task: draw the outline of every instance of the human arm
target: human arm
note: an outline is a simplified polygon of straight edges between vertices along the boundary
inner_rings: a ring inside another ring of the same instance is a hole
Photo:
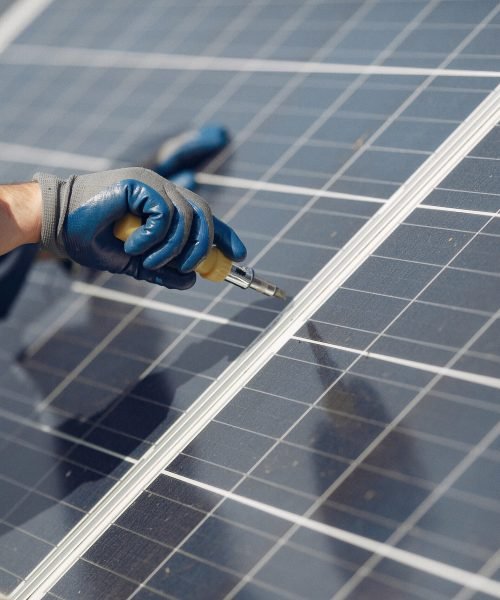
[[[22,245],[41,242],[42,205],[42,199],[40,185],[36,182],[18,184],[0,185],[0,256]]]

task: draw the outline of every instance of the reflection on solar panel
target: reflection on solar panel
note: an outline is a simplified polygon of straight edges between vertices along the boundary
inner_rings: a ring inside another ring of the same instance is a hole
[[[500,348],[499,141],[498,42],[500,7],[495,0],[253,0],[172,0],[131,2],[53,0],[31,21],[38,3],[20,2],[24,31],[0,53],[0,179],[26,179],[39,167],[62,174],[141,162],[169,132],[184,123],[224,122],[231,128],[235,142],[199,175],[202,195],[241,233],[260,271],[297,298],[279,318],[276,302],[203,281],[188,293],[172,292],[103,273],[94,280],[72,282],[52,265],[38,264],[12,316],[0,325],[0,533],[0,589],[18,598],[94,599],[217,598],[459,598],[500,597],[498,404]],[[443,141],[447,152],[434,152]]]

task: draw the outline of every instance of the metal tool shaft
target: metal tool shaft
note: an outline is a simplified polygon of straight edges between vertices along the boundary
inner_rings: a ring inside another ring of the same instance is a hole
[[[226,281],[244,289],[250,288],[267,296],[280,298],[284,299],[286,297],[283,291],[275,285],[262,279],[256,275],[254,269],[250,267],[237,265],[233,264],[229,273],[225,278]]]

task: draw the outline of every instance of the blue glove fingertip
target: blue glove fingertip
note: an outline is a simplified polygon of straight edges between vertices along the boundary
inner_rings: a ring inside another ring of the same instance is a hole
[[[217,124],[208,124],[199,128],[199,133],[200,145],[203,144],[207,150],[217,152],[224,148],[230,141],[230,136],[228,131],[224,126]]]

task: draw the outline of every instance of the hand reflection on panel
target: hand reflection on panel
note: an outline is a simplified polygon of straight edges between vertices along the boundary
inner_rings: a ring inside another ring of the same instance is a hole
[[[9,387],[27,395],[18,404],[6,398],[0,405],[11,428],[4,435],[0,465],[0,566],[19,578],[26,576],[50,550],[112,486],[130,465],[121,456],[139,455],[147,447],[143,440],[157,437],[171,420],[170,404],[175,396],[175,389],[169,386],[166,378],[156,382],[157,395],[164,400],[161,407],[133,397],[136,383],[128,384],[124,375],[124,385],[115,384],[110,387],[96,387],[85,382],[85,371],[58,394],[54,394],[53,400],[43,411],[36,410],[80,360],[84,359],[104,335],[102,331],[120,320],[115,318],[108,323],[101,303],[91,300],[61,332],[65,337],[54,338],[31,357],[21,352],[7,375]],[[149,327],[148,342],[152,353],[161,354],[164,337]],[[1,591],[9,591],[16,582],[10,578],[4,584],[0,577]],[[59,356],[66,369],[66,374],[54,366]],[[8,421],[9,410],[25,422]],[[119,355],[113,359],[117,369],[121,368]],[[129,420],[125,419],[126,409],[130,410]],[[148,365],[139,363],[141,371]],[[93,363],[99,366],[100,356]]]
[[[392,418],[393,406],[385,406],[385,400],[378,390],[383,389],[376,381],[372,386],[366,378],[347,373],[340,377],[333,387],[329,388],[330,382],[325,380],[324,385],[326,392],[320,404],[327,409],[315,421],[313,448],[326,451],[344,461],[344,470],[359,457]],[[381,505],[391,506],[392,500],[374,473],[357,467],[353,474],[346,477],[343,473],[329,480],[325,480],[324,458],[314,452],[311,460],[316,463],[317,481],[316,492],[319,497],[324,496],[324,501],[313,515],[314,519],[366,537],[382,541],[388,538],[394,528],[389,510],[381,509]],[[302,531],[299,536],[319,550],[333,558],[331,565],[332,574],[325,574],[333,593],[349,579],[355,570],[369,558],[369,554],[345,543],[323,536],[315,536]],[[332,353],[318,344],[310,344],[318,364],[341,370]],[[400,459],[406,463],[413,462],[414,458],[411,446],[399,442],[396,451]],[[315,323],[309,322],[307,327],[310,338],[317,341],[323,341]],[[325,370],[318,368],[318,377],[325,378]],[[347,368],[349,364],[342,364],[342,369]]]
[[[139,361],[137,374],[129,365],[126,353],[114,355],[114,366],[125,369],[121,385],[115,380],[112,386],[89,384],[85,370],[41,412],[31,411],[25,417],[35,422],[35,428],[27,425],[14,428],[4,443],[4,453],[11,458],[0,466],[0,486],[7,491],[0,500],[0,565],[18,577],[25,577],[49,551],[110,488],[130,466],[121,456],[139,457],[203,391],[211,382],[211,377],[198,377],[195,373],[215,376],[241,352],[242,347],[216,342],[220,340],[248,344],[259,332],[217,325],[208,332],[210,339],[188,337],[172,352],[166,366],[160,366],[142,380],[137,378],[148,365]],[[54,342],[64,354],[64,341],[84,340],[87,344],[82,355],[73,360],[82,360],[103,337],[103,329],[107,326],[102,302],[90,300],[72,324],[62,331],[64,336]],[[42,368],[43,352],[43,347],[32,358],[19,354],[16,368],[17,377],[23,379],[24,390],[29,390],[34,408],[53,391],[61,377],[50,377],[50,367]],[[145,325],[147,332],[148,355],[159,356],[180,333]],[[248,322],[252,308],[244,308],[232,318],[237,321]],[[273,312],[259,311],[262,327],[274,317]],[[107,368],[100,354],[94,362],[95,369]],[[12,585],[2,584],[0,588],[10,592]],[[245,343],[237,331],[244,334]],[[80,438],[86,445],[77,443]]]

